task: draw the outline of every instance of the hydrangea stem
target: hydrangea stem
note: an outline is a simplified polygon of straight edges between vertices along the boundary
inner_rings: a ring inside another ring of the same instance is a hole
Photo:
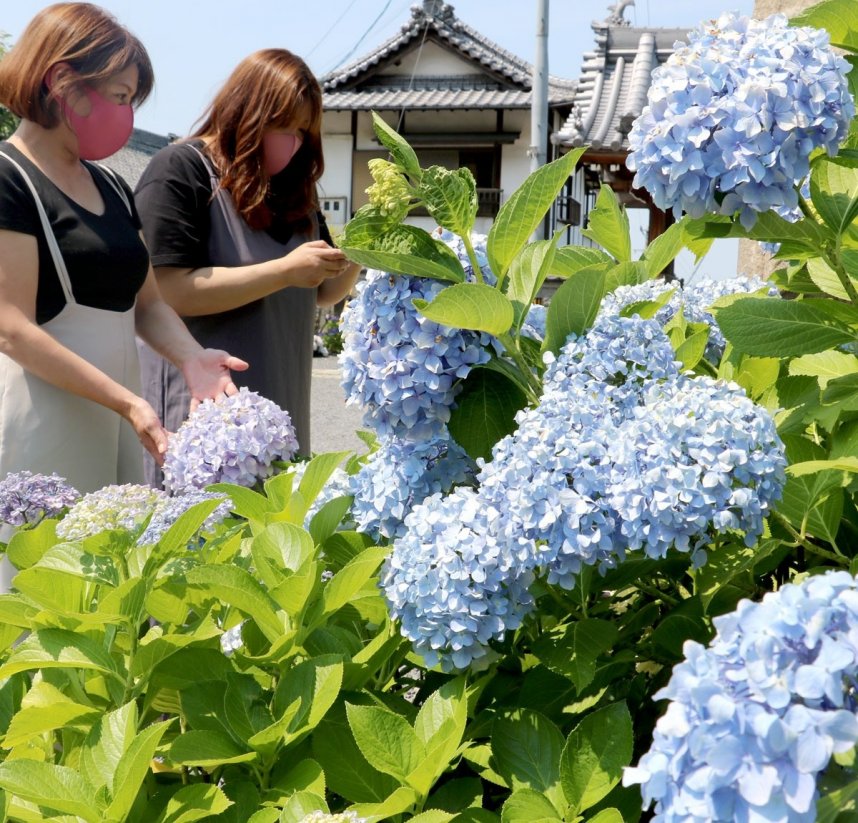
[[[478,283],[483,284],[484,280],[481,268],[477,259],[475,251],[471,242],[470,236],[467,233],[460,236],[464,244],[472,267],[474,271],[474,275]]]
[[[509,333],[498,335],[498,338],[504,347],[505,352],[513,361],[522,375],[524,383],[527,388],[528,402],[535,404],[539,402],[542,388],[539,380],[529,367],[525,359],[519,350],[517,342]]]
[[[842,235],[837,235],[834,249],[827,243],[820,249],[821,255],[825,261],[836,274],[852,305],[858,307],[858,292],[853,281],[846,271],[842,261],[841,252]],[[803,196],[799,196],[799,206],[805,218],[815,224],[820,225],[814,213]]]
[[[814,544],[806,538],[801,535],[783,515],[778,512],[773,512],[771,516],[786,529],[794,540],[796,544],[801,546],[807,551],[833,562],[842,567],[849,567],[849,558],[834,552],[829,551]]]

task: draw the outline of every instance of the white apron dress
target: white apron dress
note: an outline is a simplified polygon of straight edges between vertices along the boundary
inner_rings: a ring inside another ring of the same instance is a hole
[[[36,473],[57,473],[83,494],[110,484],[143,482],[142,447],[131,425],[116,413],[96,403],[55,387],[27,371],[9,357],[0,354],[0,479],[10,472],[26,470]],[[62,312],[40,326],[59,342],[136,394],[140,394],[140,375],[134,328],[134,307],[123,313],[80,305],[74,298],[67,269],[43,205],[30,178],[21,166],[5,153],[0,152],[20,173],[33,194],[66,302]],[[105,167],[99,167],[112,187],[118,192],[130,211],[131,207],[124,192]]]

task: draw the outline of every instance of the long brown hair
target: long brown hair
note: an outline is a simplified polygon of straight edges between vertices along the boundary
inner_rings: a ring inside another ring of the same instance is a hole
[[[276,219],[305,225],[312,211],[317,207],[316,184],[324,169],[321,142],[322,95],[319,83],[303,60],[285,49],[266,49],[255,52],[240,62],[217,94],[192,137],[206,139],[208,152],[221,177],[221,186],[230,193],[240,215],[253,228],[268,228]],[[306,112],[309,116],[309,123],[300,148],[284,171],[271,178],[265,172],[263,160],[263,135],[266,130],[291,125]]]
[[[148,96],[155,80],[150,59],[142,43],[110,14],[96,5],[80,2],[64,2],[46,7],[32,19],[18,40],[0,62],[0,102],[17,115],[50,129],[59,124],[61,115],[56,101],[67,94],[78,83],[93,86],[105,81],[134,64],[138,69],[138,85],[131,102],[138,107]],[[65,62],[75,71],[59,76],[49,90],[45,78],[52,66]]]

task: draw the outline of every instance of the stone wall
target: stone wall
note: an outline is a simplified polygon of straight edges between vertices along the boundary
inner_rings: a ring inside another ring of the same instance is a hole
[[[767,277],[773,271],[775,264],[771,257],[760,249],[759,244],[753,241],[741,240],[739,248],[738,263],[738,274],[743,275]],[[756,0],[754,10],[754,17],[760,19],[775,13],[781,13],[791,16],[815,4],[818,0]]]

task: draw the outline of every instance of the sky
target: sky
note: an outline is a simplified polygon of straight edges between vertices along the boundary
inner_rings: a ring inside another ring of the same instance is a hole
[[[236,64],[249,53],[266,47],[284,47],[302,56],[318,76],[359,58],[396,33],[411,17],[410,7],[421,0],[205,0],[104,0],[99,3],[138,36],[149,51],[157,79],[153,94],[135,114],[135,126],[162,134],[186,135]],[[613,0],[550,0],[548,25],[549,73],[571,79],[579,76],[584,53],[594,48],[591,21],[604,19]],[[510,52],[533,63],[538,3],[519,0],[452,0],[456,16]],[[751,14],[754,0],[637,0],[637,5],[626,9],[625,16],[633,25],[690,28],[727,10]],[[49,3],[36,0],[0,0],[0,32],[8,33],[12,46],[31,18]],[[735,251],[731,251],[732,262],[719,261],[714,270],[735,269]],[[688,275],[690,262],[683,259],[680,274]]]

